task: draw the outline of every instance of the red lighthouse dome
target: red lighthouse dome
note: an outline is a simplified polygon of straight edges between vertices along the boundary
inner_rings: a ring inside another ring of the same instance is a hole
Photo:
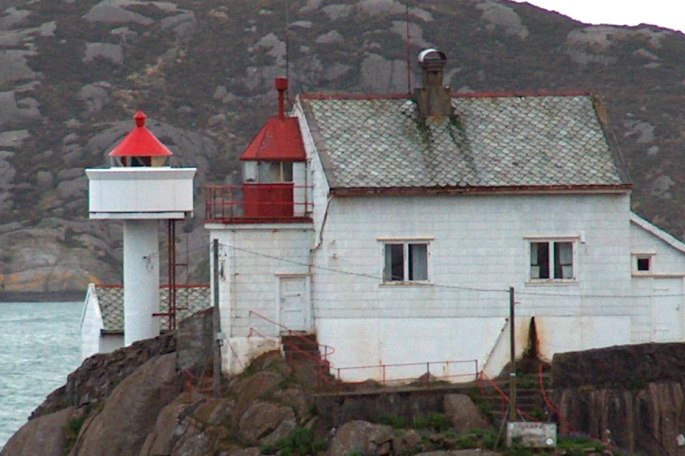
[[[134,117],[137,126],[110,152],[109,156],[114,158],[122,166],[128,167],[137,166],[164,166],[172,153],[150,130],[145,127],[145,122],[146,116],[142,111],[138,111]]]

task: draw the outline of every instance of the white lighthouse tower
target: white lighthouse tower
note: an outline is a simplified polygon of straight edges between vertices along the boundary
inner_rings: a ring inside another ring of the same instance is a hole
[[[159,255],[158,220],[182,219],[193,211],[193,178],[197,168],[171,168],[168,164],[169,157],[173,155],[145,126],[145,115],[139,111],[134,117],[137,126],[108,154],[113,158],[114,166],[108,169],[86,169],[89,182],[89,214],[91,219],[123,219],[124,323],[124,341],[127,346],[136,341],[159,335],[159,318],[154,315],[159,313]]]

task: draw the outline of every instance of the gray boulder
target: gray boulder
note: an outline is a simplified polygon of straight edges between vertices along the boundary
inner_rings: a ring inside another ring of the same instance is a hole
[[[464,450],[446,450],[426,452],[416,454],[415,456],[501,456],[501,453],[491,451],[487,450],[477,449],[468,449]]]
[[[458,432],[467,432],[476,429],[486,429],[491,426],[483,418],[473,402],[467,395],[461,394],[449,394],[444,396],[444,407],[446,415],[449,417],[453,428]]]
[[[259,442],[267,444],[273,444],[279,439],[287,437],[295,428],[297,424],[293,410],[289,407],[275,404],[269,402],[257,401],[250,406],[243,415],[240,420],[238,430],[238,436],[244,442],[250,444],[255,444]]]
[[[65,442],[64,429],[74,413],[74,407],[69,407],[54,413],[46,415],[30,421],[21,428],[18,432],[13,435],[0,452],[0,456],[33,456],[37,455],[48,456],[63,456],[65,449]]]
[[[386,425],[374,424],[366,421],[357,420],[344,423],[336,433],[330,445],[328,452],[328,456],[342,456],[355,453],[365,455],[377,455],[390,454],[392,450],[393,431],[391,427]]]

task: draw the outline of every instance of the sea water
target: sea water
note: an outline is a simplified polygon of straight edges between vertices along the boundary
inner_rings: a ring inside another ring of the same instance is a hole
[[[0,449],[4,446],[7,440],[26,422],[29,415],[45,399],[46,395],[65,383],[67,375],[80,365],[80,337],[79,333],[80,319],[83,306],[82,302],[58,302],[18,303],[0,302]]]

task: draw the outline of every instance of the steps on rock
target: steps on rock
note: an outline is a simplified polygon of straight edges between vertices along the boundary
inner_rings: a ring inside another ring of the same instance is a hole
[[[290,360],[297,359],[321,359],[321,356],[316,335],[309,333],[300,333],[290,332],[281,336],[281,340],[283,345],[284,351],[286,358]]]
[[[533,418],[545,421],[550,417],[545,416],[549,411],[538,382],[524,381],[517,385],[516,396],[517,408],[523,413],[526,420]],[[506,415],[508,408],[508,403],[501,395],[497,388],[502,391],[508,396],[509,394],[509,387],[508,380],[500,378],[492,381],[496,387],[491,384],[483,386],[481,395],[481,399],[487,406],[490,412],[491,417],[498,421],[500,417]],[[543,383],[548,398],[552,393],[550,376],[546,372],[543,376]]]
[[[321,355],[317,338],[315,334],[291,332],[281,335],[285,358],[297,377],[306,385],[312,387],[321,386],[323,381],[330,381],[328,377],[329,363],[323,359]]]

